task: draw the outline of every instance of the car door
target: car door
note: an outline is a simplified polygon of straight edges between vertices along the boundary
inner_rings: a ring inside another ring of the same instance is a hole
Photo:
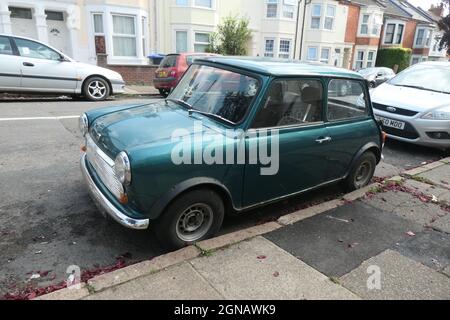
[[[0,89],[5,91],[10,90],[20,90],[21,82],[21,78],[20,57],[17,56],[17,52],[10,38],[5,36],[0,36]]]
[[[331,141],[326,145],[327,161],[327,175],[329,179],[339,179],[345,176],[354,157],[361,148],[367,143],[371,141],[372,134],[370,128],[376,125],[370,114],[367,93],[362,81],[356,80],[331,79],[328,84],[327,100],[326,107],[326,125]],[[336,90],[343,86],[349,88],[344,96],[335,94]]]
[[[22,86],[23,90],[32,91],[55,92],[62,92],[73,93],[76,89],[78,80],[74,63],[63,59],[62,55],[56,51],[38,42],[20,38],[13,38],[18,49],[20,56],[20,63],[22,74]]]
[[[322,82],[317,79],[280,79],[273,81],[269,88],[263,103],[246,135],[246,150],[249,158],[245,166],[243,201],[245,207],[250,206],[297,193],[322,183],[326,180],[326,165],[324,149],[328,139],[328,132],[323,121],[323,89]],[[270,155],[270,162],[260,155]]]

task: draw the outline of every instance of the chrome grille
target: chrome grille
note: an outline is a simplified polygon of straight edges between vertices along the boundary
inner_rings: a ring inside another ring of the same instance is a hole
[[[88,161],[94,169],[97,174],[102,182],[107,188],[110,192],[118,198],[120,198],[120,194],[124,192],[123,186],[117,178],[115,174],[114,167],[114,161],[105,154],[95,143],[89,135],[87,135],[86,142],[87,149],[86,153]]]

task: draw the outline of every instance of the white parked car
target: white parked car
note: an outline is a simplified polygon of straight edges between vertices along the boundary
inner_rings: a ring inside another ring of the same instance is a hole
[[[82,96],[89,100],[98,101],[104,100],[110,95],[123,92],[125,84],[121,75],[114,71],[96,66],[77,62],[59,51],[38,41],[26,38],[0,34],[0,92],[58,93],[68,94],[75,97]]]
[[[370,92],[375,116],[383,122],[383,128],[390,138],[445,150],[450,149],[450,62],[424,62],[412,66],[400,73],[395,77]]]

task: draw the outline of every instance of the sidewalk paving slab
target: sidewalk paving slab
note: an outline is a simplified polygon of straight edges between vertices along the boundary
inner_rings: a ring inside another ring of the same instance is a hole
[[[343,287],[333,282],[327,277],[262,237],[259,236],[250,240],[244,241],[228,248],[214,253],[208,257],[203,257],[192,260],[191,263],[198,272],[222,295],[227,299],[281,300],[286,299],[300,300],[345,299],[358,299],[358,297]]]
[[[449,233],[450,235],[450,213],[446,213],[448,214],[435,220],[431,225],[431,227],[437,230],[442,232]]]
[[[397,192],[390,191],[390,192],[381,193],[377,194],[371,198],[362,200],[364,202],[375,208],[376,208],[408,220],[422,227],[420,228],[416,228],[410,231],[419,232],[423,227],[431,225],[436,219],[447,214],[447,212],[441,209],[439,205],[431,203],[424,203],[416,197],[408,193],[399,191]]]
[[[108,289],[85,298],[85,300],[116,300],[118,299],[131,300],[219,300],[224,298],[197,273],[189,263],[185,262],[181,264],[171,267],[166,270],[131,281]]]
[[[444,164],[440,166],[433,169],[420,174],[417,176],[428,180],[432,182],[436,185],[446,188],[450,188],[450,164]]]
[[[331,277],[339,277],[359,266],[362,262],[404,240],[408,237],[406,233],[411,230],[422,230],[421,226],[400,217],[373,207],[361,201],[356,201],[345,205],[267,234],[263,236],[319,271]]]
[[[415,236],[410,238],[403,242],[398,244],[394,249],[407,257],[423,264],[437,271],[441,271],[450,265],[450,234],[431,230],[419,233]]]
[[[437,186],[429,185],[429,184],[414,180],[408,179],[407,179],[404,184],[406,187],[411,188],[429,196],[433,196],[433,195],[437,197],[439,201],[443,201],[446,202],[450,204],[450,190],[441,188]]]
[[[366,261],[359,267],[348,274],[340,278],[341,283],[346,287],[360,296],[365,299],[382,300],[435,300],[450,299],[450,278],[404,256],[397,252],[391,250],[387,250],[381,254]],[[367,273],[370,266],[376,266],[380,268],[381,272],[381,290],[369,290],[367,286],[367,282],[371,274]]]

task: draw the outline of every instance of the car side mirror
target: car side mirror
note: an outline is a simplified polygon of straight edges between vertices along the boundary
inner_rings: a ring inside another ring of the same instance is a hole
[[[66,62],[70,60],[67,60],[64,56],[60,56],[58,60],[60,62]]]

